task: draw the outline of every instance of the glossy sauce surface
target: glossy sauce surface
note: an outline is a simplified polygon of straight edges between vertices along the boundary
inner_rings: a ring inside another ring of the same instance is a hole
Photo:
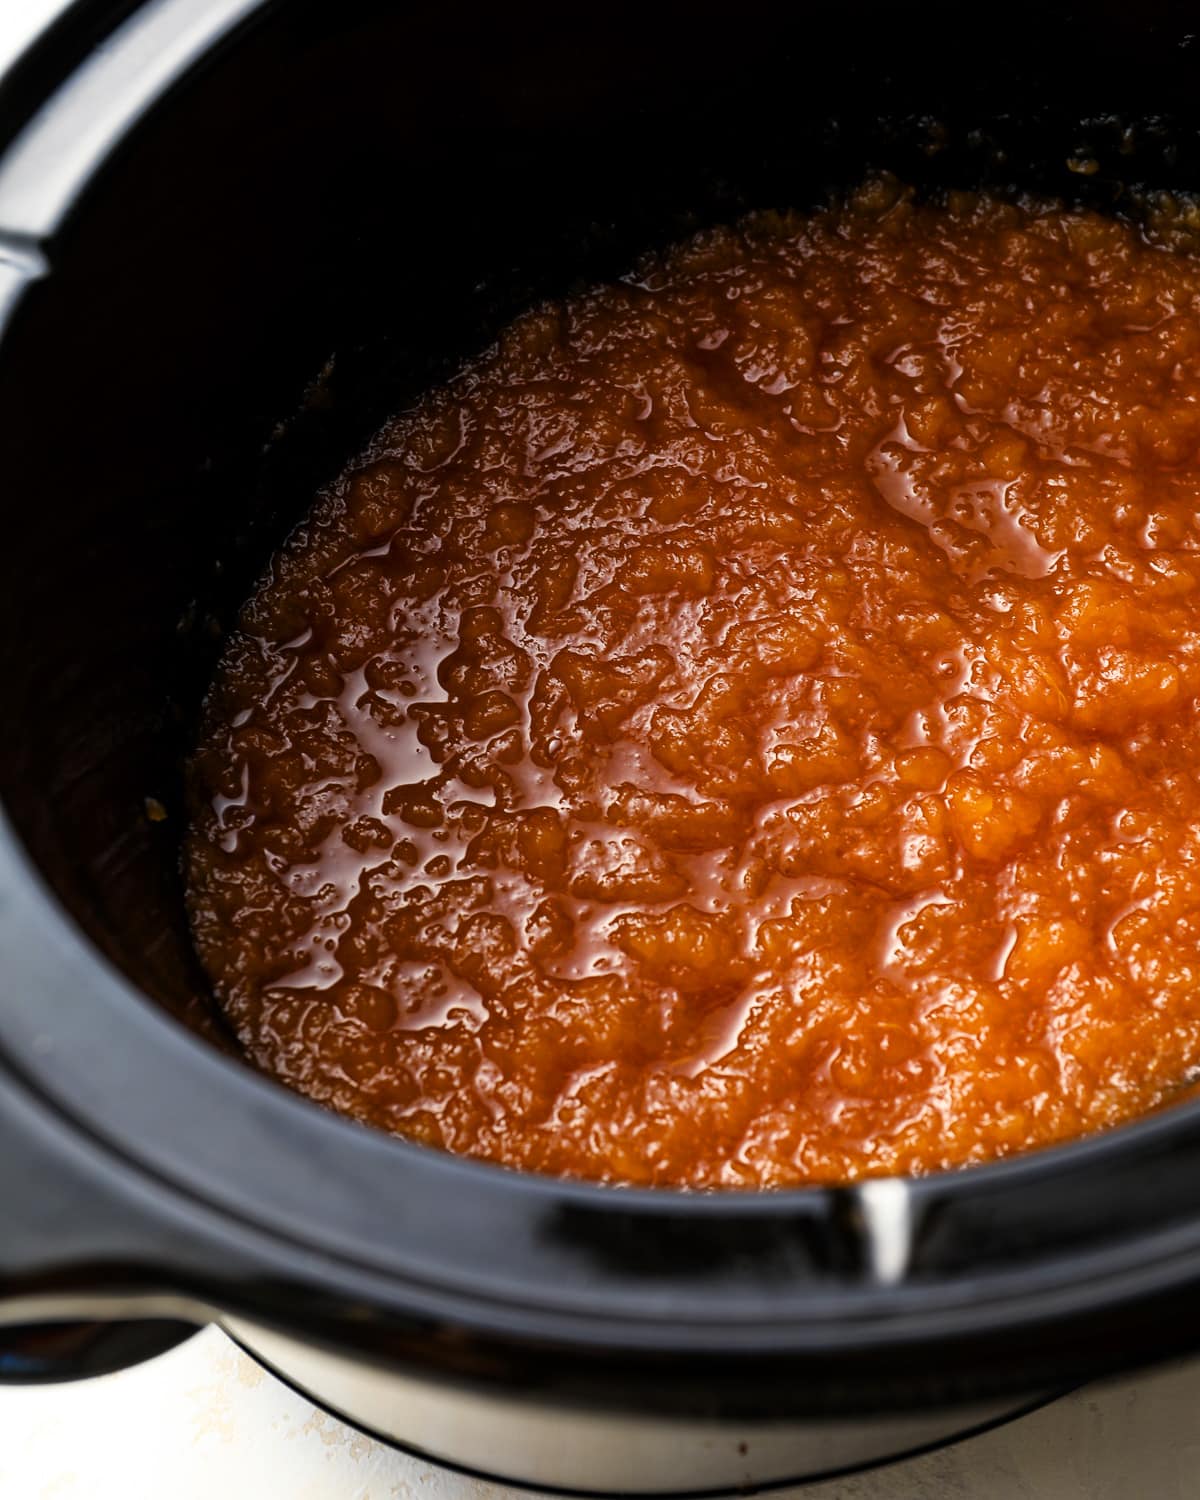
[[[879,182],[837,209],[805,218],[761,216],[647,262],[620,284],[528,314],[453,382],[392,422],[283,548],[227,646],[192,769],[187,899],[199,952],[249,1057],[311,1098],[421,1141],[520,1167],[616,1182],[721,1187],[779,1186],[957,1166],[1104,1128],[1182,1095],[1200,1058],[1200,261],[1097,215],[962,196],[928,207]]]

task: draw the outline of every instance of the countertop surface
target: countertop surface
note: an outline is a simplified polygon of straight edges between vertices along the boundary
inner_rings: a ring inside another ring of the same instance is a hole
[[[517,1500],[520,1492],[460,1476],[388,1449],[322,1413],[259,1368],[213,1327],[170,1352],[131,1371],[62,1387],[0,1388],[0,1496],[7,1500],[296,1500]],[[1089,1387],[1002,1428],[916,1459],[846,1478],[778,1493],[818,1500],[1104,1500],[1200,1500],[1200,1360],[1101,1387]]]

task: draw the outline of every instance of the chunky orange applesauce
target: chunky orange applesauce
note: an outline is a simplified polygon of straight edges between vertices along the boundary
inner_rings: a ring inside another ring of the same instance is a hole
[[[228,643],[191,771],[194,822],[185,849],[190,911],[201,959],[250,1059],[313,1099],[419,1141],[522,1168],[623,1183],[739,1188],[814,1183],[972,1163],[1112,1125],[1180,1097],[1200,1064],[1200,260],[1096,214],[960,194],[931,206],[883,181],[812,217],[761,215],[647,261],[621,282],[526,314],[449,384],[394,420],[284,546]]]

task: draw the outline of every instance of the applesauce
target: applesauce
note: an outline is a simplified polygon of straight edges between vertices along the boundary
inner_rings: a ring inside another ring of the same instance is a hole
[[[617,1183],[739,1188],[788,1186],[957,1167],[1106,1128],[1182,1096],[1200,1069],[1200,263],[1127,222],[1050,205],[961,194],[927,204],[883,180],[812,216],[759,215],[647,260],[622,281],[521,316],[488,351],[385,428],[278,553],[226,647],[190,772],[187,896],[196,945],[224,1010],[254,1063],[314,1100],[415,1140],[515,1167]]]

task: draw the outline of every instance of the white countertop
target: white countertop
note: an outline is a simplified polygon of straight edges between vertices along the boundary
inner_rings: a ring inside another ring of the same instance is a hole
[[[392,1451],[325,1415],[261,1370],[212,1327],[164,1356],[127,1372],[61,1387],[0,1387],[0,1496],[5,1500],[418,1500],[519,1500],[519,1492],[463,1477]],[[859,1475],[777,1494],[803,1496],[803,1500],[1200,1500],[1200,1360],[1104,1387],[1088,1388],[1013,1423],[942,1451]]]

